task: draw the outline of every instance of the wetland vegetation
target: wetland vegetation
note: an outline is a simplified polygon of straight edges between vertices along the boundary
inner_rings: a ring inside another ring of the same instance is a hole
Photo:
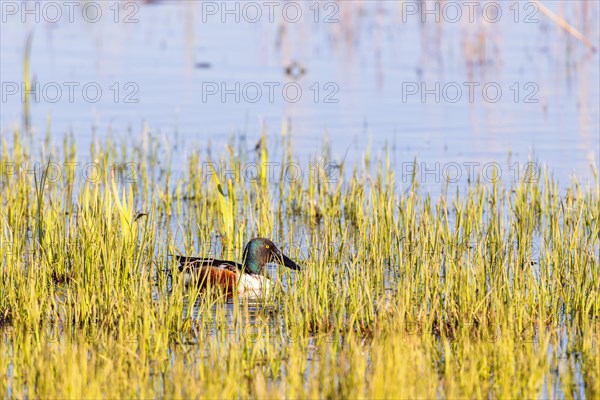
[[[166,397],[171,398],[363,398],[532,398],[537,397],[596,398],[600,396],[600,354],[598,347],[600,320],[600,209],[597,171],[594,186],[575,181],[558,184],[544,167],[536,171],[536,179],[486,182],[479,178],[463,186],[450,188],[434,198],[421,190],[418,178],[399,184],[385,148],[356,165],[337,163],[335,180],[326,168],[313,168],[300,179],[284,179],[291,164],[302,167],[285,135],[271,144],[264,136],[256,150],[245,150],[233,139],[224,153],[191,151],[178,171],[172,165],[180,150],[144,132],[142,146],[111,139],[93,141],[86,161],[76,159],[81,152],[72,136],[57,144],[47,139],[40,148],[16,132],[2,141],[0,196],[0,334],[0,397],[30,398]],[[240,260],[243,243],[256,236],[269,237],[304,268],[296,273],[278,266],[268,269],[275,289],[262,301],[228,300],[216,293],[185,288],[173,254],[204,255]],[[310,165],[324,165],[332,161],[325,143]],[[232,166],[252,164],[252,180]]]

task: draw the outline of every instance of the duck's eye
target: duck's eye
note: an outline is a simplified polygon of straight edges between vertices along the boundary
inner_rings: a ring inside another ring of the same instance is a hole
[[[265,244],[265,248],[268,249],[271,247],[267,244],[266,246]]]

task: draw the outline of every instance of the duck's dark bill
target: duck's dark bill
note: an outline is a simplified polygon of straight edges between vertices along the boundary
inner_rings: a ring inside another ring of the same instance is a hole
[[[298,265],[292,260],[288,257],[282,253],[280,254],[283,260],[283,264],[287,267],[293,270],[299,270],[301,269],[299,265]]]

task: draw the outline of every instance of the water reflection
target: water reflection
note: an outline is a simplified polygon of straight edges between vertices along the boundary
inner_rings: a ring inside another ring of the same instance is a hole
[[[535,9],[521,3],[502,4],[502,18],[493,23],[482,14],[488,2],[473,10],[473,22],[465,14],[457,23],[444,2],[337,2],[299,3],[304,16],[296,23],[275,12],[272,23],[265,17],[250,23],[250,10],[230,15],[212,9],[212,2],[128,2],[119,9],[119,23],[114,22],[115,11],[102,2],[104,19],[90,24],[76,12],[72,23],[63,18],[56,23],[9,18],[2,26],[2,83],[22,81],[22,57],[26,34],[34,32],[30,71],[39,89],[31,107],[32,124],[39,134],[45,131],[48,117],[53,138],[72,130],[84,148],[93,135],[140,133],[143,121],[152,131],[169,139],[176,133],[191,147],[206,148],[209,140],[221,147],[230,135],[245,135],[255,142],[263,126],[270,136],[279,136],[283,120],[292,136],[295,150],[303,157],[316,152],[326,131],[335,157],[359,158],[369,142],[374,150],[394,142],[392,158],[395,165],[416,159],[432,163],[500,161],[511,153],[514,161],[524,162],[533,153],[565,182],[572,172],[581,177],[591,177],[589,165],[598,159],[599,57]],[[546,5],[590,38],[598,37],[597,2],[550,2]],[[0,115],[3,135],[21,120],[23,106],[19,95],[5,95]],[[92,82],[103,92],[97,101],[79,89]],[[424,14],[418,10],[436,5],[448,15]],[[48,101],[54,94],[50,81],[58,84],[64,94],[55,102]],[[78,83],[71,102],[65,82]],[[295,89],[302,93],[296,102]]]

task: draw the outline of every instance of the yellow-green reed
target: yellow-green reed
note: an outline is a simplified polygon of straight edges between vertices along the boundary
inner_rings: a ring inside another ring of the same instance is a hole
[[[231,143],[224,152],[192,150],[178,166],[186,170],[176,174],[171,164],[177,144],[162,145],[145,126],[141,147],[109,140],[93,142],[88,155],[68,136],[59,148],[48,142],[42,152],[21,143],[19,131],[2,143],[0,194],[0,255],[0,394],[4,397],[216,397],[367,398],[542,397],[599,397],[598,343],[600,322],[599,187],[584,186],[576,180],[559,186],[544,169],[535,172],[536,179],[512,183],[475,181],[456,191],[447,186],[437,199],[422,191],[416,174],[406,183],[399,183],[386,148],[379,156],[367,154],[363,162],[353,166],[339,160],[331,174],[332,152],[326,148],[306,166],[293,155],[289,134],[272,144],[263,136],[257,151]],[[172,255],[180,253],[241,259],[242,245],[253,236],[269,236],[305,269],[292,273],[281,266],[271,270],[275,291],[257,305],[238,299],[229,303],[217,292],[185,287]],[[283,179],[291,162],[302,167],[302,179]],[[276,145],[282,160],[270,176],[266,171]],[[233,166],[258,165],[253,180]],[[15,166],[37,164],[36,174],[27,174]],[[62,165],[58,178],[51,165]]]

